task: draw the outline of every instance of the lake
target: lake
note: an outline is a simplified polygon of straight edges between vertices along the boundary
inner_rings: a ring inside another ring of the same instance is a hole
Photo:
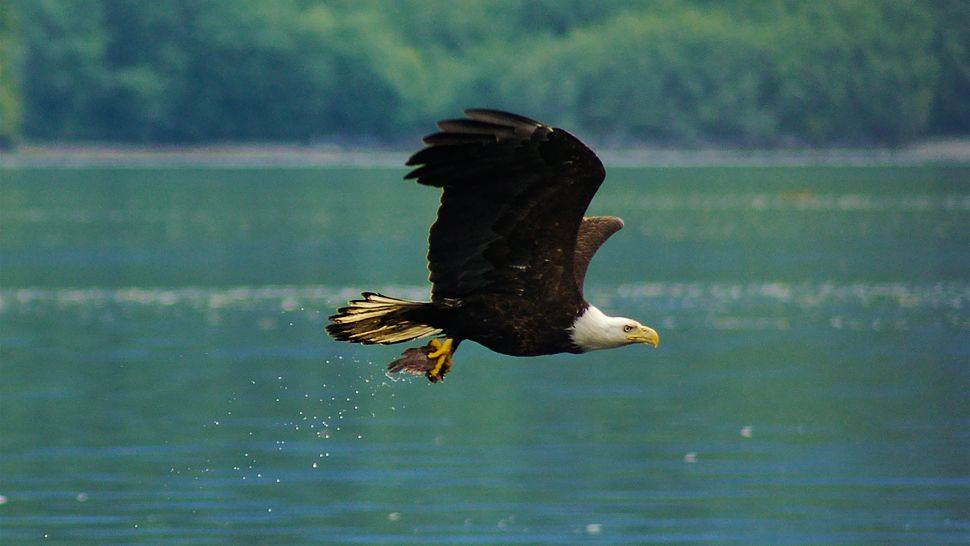
[[[408,298],[427,298],[426,236],[437,207],[437,191],[401,181],[404,168],[0,169],[0,535],[5,543],[320,543],[553,543],[748,542],[782,544],[943,543],[970,542],[970,167],[734,167],[612,168],[589,212],[622,216],[627,224],[596,255],[587,278],[587,298],[608,313],[633,317],[661,332],[661,346],[523,359],[494,354],[472,343],[463,344],[444,383],[384,375],[384,366],[409,345],[376,347],[334,343],[322,331],[331,310],[366,289]]]

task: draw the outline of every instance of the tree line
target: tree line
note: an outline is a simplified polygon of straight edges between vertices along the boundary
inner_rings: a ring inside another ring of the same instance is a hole
[[[594,141],[621,146],[641,144],[688,146],[716,144],[747,146],[902,144],[921,137],[970,133],[970,1],[839,0],[659,0],[636,2],[621,0],[465,0],[458,2],[427,0],[236,0],[229,2],[214,0],[0,0],[0,141],[114,141],[140,143],[240,141],[335,142],[391,146],[427,131],[431,120],[456,116],[464,107],[483,106],[508,109],[573,129]]]

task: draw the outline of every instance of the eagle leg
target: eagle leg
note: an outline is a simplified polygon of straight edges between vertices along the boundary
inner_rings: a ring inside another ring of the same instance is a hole
[[[395,373],[403,371],[413,375],[424,375],[433,383],[443,380],[445,375],[450,371],[452,363],[452,356],[457,345],[451,337],[443,339],[432,339],[426,346],[410,348],[404,351],[400,357],[388,365],[388,372]]]

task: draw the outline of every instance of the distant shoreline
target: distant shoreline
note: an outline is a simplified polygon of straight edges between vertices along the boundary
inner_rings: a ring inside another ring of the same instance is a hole
[[[0,152],[0,168],[288,168],[311,167],[402,167],[412,150],[371,148],[367,149],[320,145],[295,145],[235,143],[188,146],[145,146],[97,143],[85,144],[52,144],[25,144],[12,151]],[[829,165],[833,166],[924,165],[970,164],[970,137],[923,142],[897,149],[797,149],[755,150],[718,148],[677,150],[656,148],[616,149],[598,149],[597,153],[608,166],[620,167],[679,166],[798,166]]]

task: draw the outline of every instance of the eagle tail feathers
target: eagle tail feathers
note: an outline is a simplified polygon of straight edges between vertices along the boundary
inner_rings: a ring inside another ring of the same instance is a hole
[[[430,304],[394,298],[371,292],[364,292],[361,299],[350,301],[347,306],[338,309],[337,313],[329,317],[331,324],[327,325],[326,330],[336,340],[367,344],[391,344],[409,341],[441,333],[440,329],[425,323]]]

